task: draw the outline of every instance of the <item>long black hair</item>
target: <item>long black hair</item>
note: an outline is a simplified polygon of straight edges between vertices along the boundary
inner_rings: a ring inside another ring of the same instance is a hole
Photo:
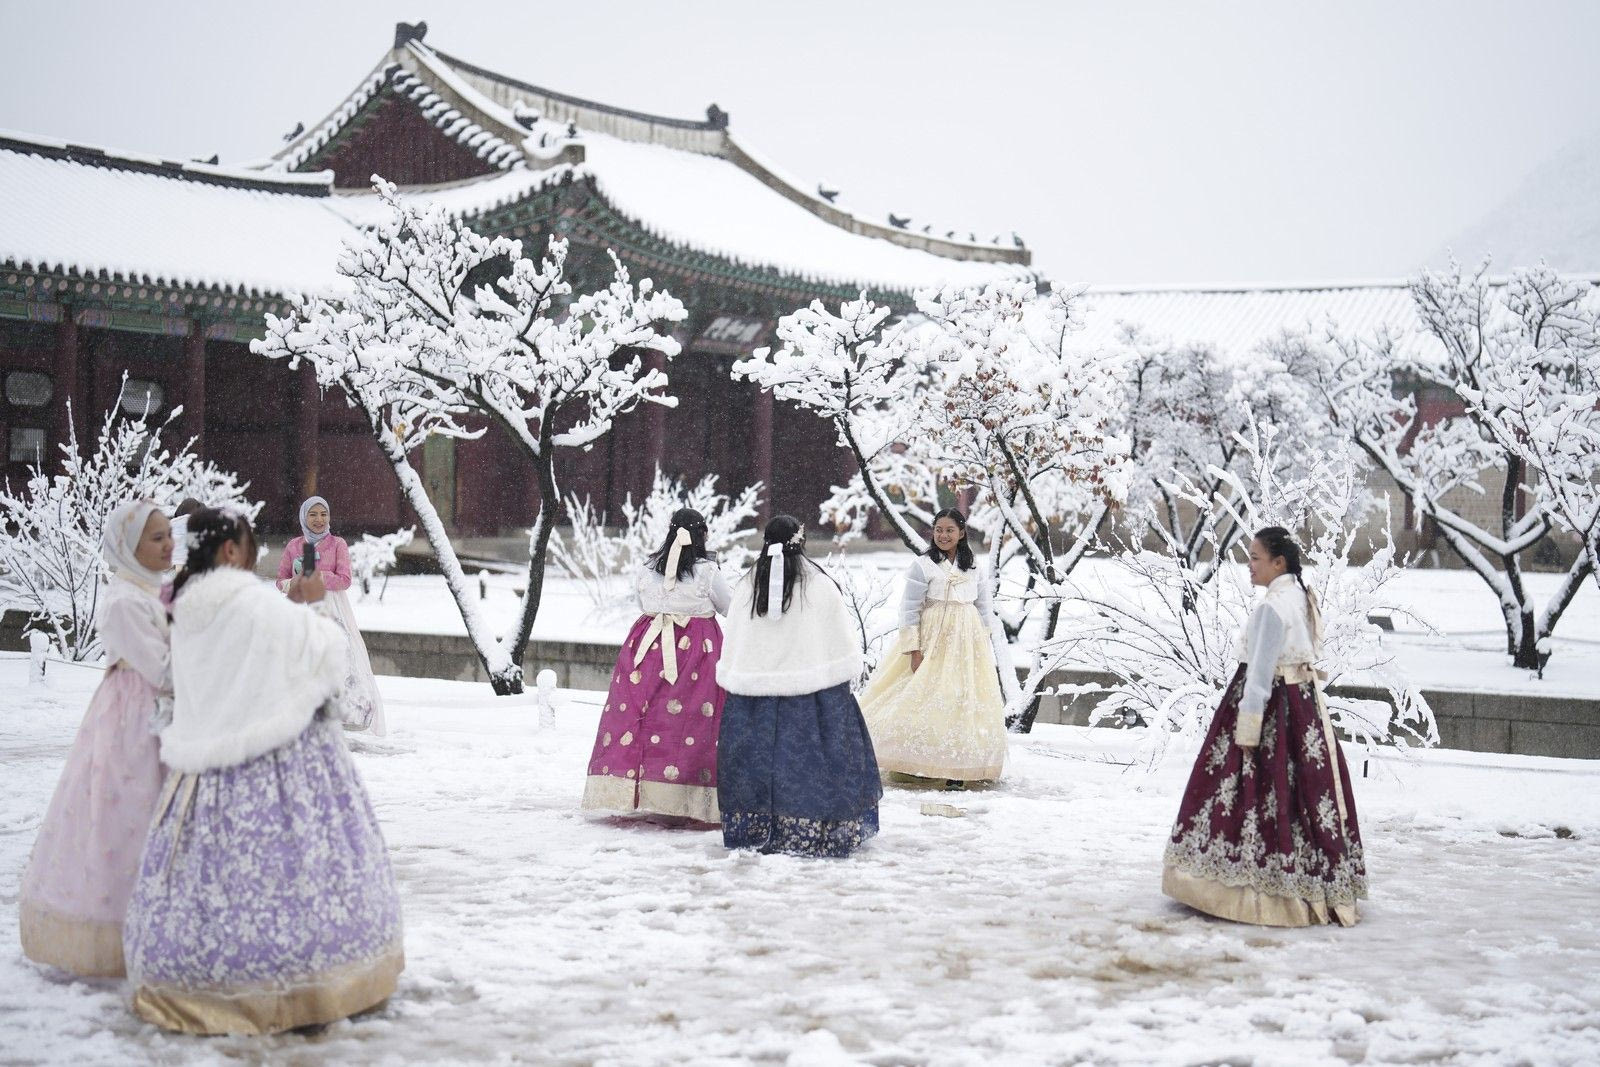
[[[1279,526],[1269,526],[1261,529],[1254,535],[1270,558],[1284,558],[1286,565],[1286,573],[1293,575],[1302,589],[1306,589],[1302,576],[1302,566],[1301,549],[1288,530]]]
[[[247,548],[249,561],[253,566],[257,549],[257,543],[252,525],[244,514],[207,507],[200,507],[189,513],[185,533],[188,550],[185,563],[173,582],[173,597],[177,597],[189,579],[215,569],[218,565],[217,557],[223,544],[227,542],[243,543]]]
[[[821,570],[804,555],[805,536],[802,524],[794,516],[780,515],[770,520],[764,529],[762,548],[755,565],[754,576],[755,585],[751,616],[766,616],[769,608],[769,582],[773,560],[767,550],[774,545],[781,545],[784,563],[783,580],[782,610],[788,612],[796,590],[802,587],[805,577],[805,564]]]
[[[975,559],[967,534],[967,519],[963,512],[951,506],[936,513],[930,526],[936,525],[939,520],[948,518],[957,525],[961,533],[957,546],[955,561],[958,568],[963,571],[975,568]],[[941,563],[948,557],[933,542],[930,535],[929,547],[924,554],[936,563]]]
[[[648,567],[665,576],[668,559],[679,529],[688,530],[691,541],[680,551],[675,578],[680,581],[689,577],[698,561],[705,559],[715,559],[706,549],[707,525],[705,517],[694,508],[680,508],[672,515],[666,537],[660,548],[647,559]]]

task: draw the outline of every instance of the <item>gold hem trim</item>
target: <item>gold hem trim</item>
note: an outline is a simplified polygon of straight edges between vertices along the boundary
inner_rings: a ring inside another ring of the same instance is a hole
[[[58,968],[81,977],[92,978],[120,978],[126,976],[122,939],[122,923],[74,918],[58,913],[24,899],[19,906],[19,932],[24,955],[34,962]]]
[[[1311,900],[1267,894],[1246,886],[1228,886],[1212,880],[1197,877],[1168,864],[1163,869],[1162,890],[1167,896],[1198,911],[1235,922],[1276,927],[1300,927],[1335,924],[1348,927],[1360,921],[1355,904],[1329,904],[1324,900]]]
[[[716,788],[647,781],[639,783],[634,780],[607,775],[591,775],[587,777],[581,807],[586,810],[626,813],[647,813],[686,818],[703,823],[718,824],[721,818]]]
[[[134,993],[133,1010],[144,1020],[168,1030],[196,1034],[264,1035],[312,1025],[331,1023],[379,1005],[393,993],[404,966],[403,949],[397,944],[382,957],[351,974],[327,978],[316,984],[282,992],[201,992],[142,985]]]

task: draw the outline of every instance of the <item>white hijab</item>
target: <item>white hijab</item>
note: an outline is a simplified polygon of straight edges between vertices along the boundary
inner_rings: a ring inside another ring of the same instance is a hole
[[[126,502],[116,507],[107,519],[103,529],[101,550],[104,561],[113,573],[153,593],[158,592],[166,573],[152,570],[139,563],[135,553],[150,515],[160,509],[154,501],[146,499]]]
[[[299,522],[304,539],[312,545],[317,545],[331,533],[331,508],[325,498],[315,495],[306,499],[299,508]],[[329,513],[329,523],[322,533],[313,533],[307,524],[308,515],[311,509],[320,503]]]

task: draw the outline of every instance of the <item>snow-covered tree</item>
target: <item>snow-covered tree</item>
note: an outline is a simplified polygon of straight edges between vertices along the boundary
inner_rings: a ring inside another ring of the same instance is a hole
[[[762,349],[734,366],[734,372],[831,421],[857,461],[857,474],[850,485],[836,489],[823,514],[847,529],[859,529],[874,509],[910,549],[923,551],[927,543],[922,532],[937,507],[940,492],[976,486],[982,494],[986,535],[991,544],[1025,558],[1031,583],[1058,588],[1092,543],[1129,479],[1121,427],[1120,356],[1079,351],[1068,343],[1079,325],[1077,290],[1040,293],[1031,281],[1004,281],[985,286],[930,289],[917,293],[918,317],[890,325],[892,310],[864,299],[845,302],[836,315],[817,302],[780,320],[778,350]],[[1036,659],[1024,686],[1002,671],[1011,722],[1030,727],[1045,666]],[[1044,607],[1046,635],[1053,633],[1059,608],[1053,601]],[[996,656],[1007,651],[999,635]]]
[[[95,624],[98,596],[105,572],[100,548],[105,521],[115,508],[131,500],[150,499],[169,512],[187,496],[209,506],[233,508],[254,517],[262,505],[246,498],[247,483],[241,483],[235,475],[199,458],[186,442],[173,452],[161,442],[183,411],[175,407],[159,425],[144,417],[125,415],[120,393],[101,423],[92,452],[82,450],[69,418],[69,440],[60,444],[60,460],[52,471],[41,458],[31,469],[27,482],[14,492],[8,480],[0,494],[0,509],[8,519],[0,528],[0,601],[19,604],[30,610],[33,627],[48,635],[54,654],[74,661],[93,660],[101,651]]]
[[[1456,392],[1500,445],[1518,455],[1527,467],[1523,491],[1539,494],[1557,527],[1576,538],[1587,558],[1589,575],[1600,584],[1600,301],[1590,283],[1563,279],[1546,265],[1513,276],[1505,291],[1505,306],[1522,324],[1522,331],[1533,343],[1510,346],[1504,360],[1479,366],[1477,382],[1458,382]]]
[[[1236,523],[1229,495],[1239,479],[1254,493],[1250,459],[1240,448],[1240,435],[1251,422],[1276,427],[1281,462],[1294,465],[1307,456],[1348,448],[1343,435],[1335,430],[1299,376],[1300,366],[1282,361],[1296,352],[1259,351],[1229,355],[1205,343],[1177,343],[1128,328],[1122,341],[1130,353],[1127,375],[1127,431],[1138,475],[1132,479],[1123,530],[1137,542],[1151,533],[1202,586],[1214,576],[1245,531]],[[1236,476],[1232,479],[1212,474],[1213,469]]]
[[[397,551],[414,541],[415,530],[413,526],[379,536],[364,533],[359,541],[349,546],[352,572],[361,589],[363,596],[370,595],[372,580],[381,575],[386,577],[389,571],[397,562]]]
[[[860,532],[874,509],[907,547],[920,553],[928,543],[919,527],[931,519],[938,465],[918,447],[922,440],[915,432],[921,411],[937,401],[929,392],[922,352],[912,338],[918,329],[893,322],[893,310],[862,297],[842,303],[836,315],[819,300],[780,319],[777,329],[779,348],[760,348],[733,366],[733,374],[833,423],[841,445],[850,450],[858,469],[849,485],[837,488],[823,510],[825,520],[843,532]]]
[[[1409,499],[1417,522],[1431,518],[1444,542],[1495,594],[1503,615],[1508,652],[1516,666],[1536,670],[1548,652],[1548,637],[1595,565],[1593,550],[1581,552],[1564,574],[1554,594],[1541,608],[1523,581],[1523,560],[1568,513],[1575,532],[1585,531],[1582,505],[1564,514],[1560,495],[1593,477],[1593,451],[1565,444],[1537,463],[1528,448],[1585,419],[1577,414],[1596,399],[1594,384],[1596,306],[1583,287],[1563,280],[1546,268],[1518,271],[1507,285],[1491,284],[1485,263],[1471,276],[1454,265],[1446,272],[1424,272],[1410,283],[1411,296],[1424,330],[1420,338],[1357,338],[1334,331],[1314,362],[1318,387],[1333,419]],[[1450,501],[1484,492],[1479,479],[1488,471],[1501,477],[1497,517],[1492,523],[1477,523]],[[1417,392],[1430,386],[1463,401],[1464,411],[1429,422],[1418,412]],[[1306,338],[1284,340],[1279,347],[1308,353],[1319,345]],[[1514,412],[1522,409],[1532,418],[1525,443]],[[1556,478],[1533,476],[1547,462]]]
[[[851,685],[857,691],[864,687],[881,662],[885,642],[897,630],[893,622],[886,626],[879,621],[894,592],[895,583],[875,568],[850,565],[847,556],[840,550],[827,559],[826,569],[836,580],[844,599],[863,658],[862,670]]]
[[[1350,680],[1382,686],[1390,700],[1372,701],[1328,694],[1329,715],[1337,729],[1362,743],[1437,744],[1437,727],[1427,702],[1395,664],[1369,614],[1394,608],[1385,600],[1385,585],[1400,570],[1385,522],[1375,540],[1363,532],[1369,507],[1363,468],[1349,452],[1316,453],[1287,460],[1277,427],[1259,424],[1252,415],[1236,437],[1242,473],[1215,468],[1174,487],[1180,497],[1210,498],[1210,481],[1224,480],[1230,521],[1246,532],[1276,524],[1298,532],[1307,584],[1319,597],[1324,625],[1322,669],[1330,686]],[[1074,686],[1074,691],[1104,692],[1091,721],[1147,726],[1145,756],[1158,759],[1172,738],[1201,734],[1238,667],[1235,644],[1256,598],[1243,562],[1248,539],[1236,539],[1230,549],[1217,544],[1222,535],[1214,528],[1208,535],[1224,563],[1209,581],[1198,582],[1182,555],[1131,548],[1119,553],[1111,576],[1073,582],[1072,623],[1042,654],[1115,677],[1113,686]],[[1366,563],[1353,561],[1370,550]]]
[[[351,285],[343,299],[301,298],[284,318],[269,316],[267,337],[251,345],[258,355],[311,363],[323,388],[338,387],[365,416],[432,544],[496,693],[521,692],[521,662],[540,603],[549,541],[564,501],[556,477],[557,449],[590,447],[613,427],[615,418],[646,402],[673,406],[664,372],[644,365],[647,351],[671,358],[679,346],[663,329],[685,316],[681,303],[644,280],[635,285],[618,260],[607,288],[575,298],[566,276],[567,242],[552,238],[543,259],[529,258],[518,240],[482,237],[436,204],[402,200],[393,185],[375,177],[375,188],[388,210],[380,222],[346,244],[338,269]],[[483,423],[506,435],[526,461],[541,503],[529,537],[528,583],[512,632],[497,640],[480,617],[442,524],[407,456],[432,433],[465,438],[483,431]]]

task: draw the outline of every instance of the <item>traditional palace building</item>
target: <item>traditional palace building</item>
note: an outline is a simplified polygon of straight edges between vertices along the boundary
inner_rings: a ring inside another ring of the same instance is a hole
[[[14,480],[38,454],[51,458],[73,422],[82,441],[120,396],[123,407],[164,417],[181,405],[180,425],[203,455],[249,478],[269,528],[289,529],[298,499],[315,490],[330,496],[345,530],[392,528],[410,521],[389,470],[358,416],[336,395],[320,396],[311,376],[249,353],[248,343],[290,292],[336,292],[338,248],[376,210],[369,177],[379,173],[412,194],[438,200],[482,233],[518,237],[540,249],[552,234],[571,241],[569,268],[580,291],[606,284],[613,249],[637,278],[650,277],[690,309],[678,335],[684,350],[668,367],[677,409],[652,406],[628,416],[590,452],[564,457],[564,485],[616,511],[626,494],[640,495],[655,467],[692,477],[715,472],[730,491],[759,480],[769,485],[769,507],[808,516],[849,468],[826,423],[729,378],[731,362],[772,339],[778,317],[816,298],[833,302],[862,292],[904,309],[920,285],[1032,276],[1029,252],[1013,234],[991,239],[897,218],[869,221],[785,177],[731,134],[728,115],[713,105],[703,120],[665,118],[575,98],[482,69],[424,44],[423,28],[400,25],[392,49],[322,122],[301,129],[268,161],[245,167],[167,161],[16,134],[0,135],[0,432]],[[421,456],[430,492],[447,518],[464,531],[490,533],[530,524],[536,499],[505,446],[492,433],[472,442],[435,441]]]

